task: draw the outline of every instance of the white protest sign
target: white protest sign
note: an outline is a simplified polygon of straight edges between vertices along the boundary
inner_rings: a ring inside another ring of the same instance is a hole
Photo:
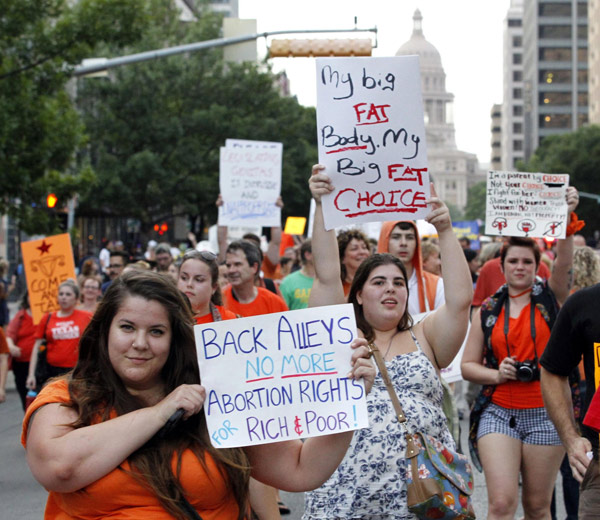
[[[238,447],[310,437],[347,431],[369,426],[363,382],[346,378],[351,369],[351,343],[357,334],[352,304],[343,304],[211,323],[194,327],[202,383],[206,389],[204,411],[212,444],[218,448]]]
[[[385,58],[317,58],[317,121],[319,162],[326,167],[325,173],[332,179],[335,191],[323,198],[325,228],[330,229],[356,222],[416,219],[425,217],[429,212],[425,201],[430,197],[423,108],[420,86],[421,80],[417,55]]]
[[[219,207],[219,214],[218,221],[219,225],[234,226],[281,226],[281,211],[276,202],[281,190],[282,144],[257,141],[231,140],[227,139],[227,146],[220,149],[220,192],[223,198],[223,205]]]
[[[568,206],[566,200],[566,191],[569,184],[569,174],[552,174],[521,172],[489,171],[487,179],[486,214],[486,235],[494,235],[530,237],[565,238],[568,221]]]

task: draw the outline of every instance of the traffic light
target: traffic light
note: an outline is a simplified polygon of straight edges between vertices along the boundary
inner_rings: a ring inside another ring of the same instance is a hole
[[[364,39],[272,39],[269,51],[269,57],[316,57],[339,56],[371,56],[372,50],[372,44],[371,39],[366,38]]]
[[[158,233],[159,235],[163,235],[164,233],[168,231],[168,224],[165,222],[161,223],[163,224],[155,224],[153,227],[154,231]]]
[[[48,194],[46,199],[47,207],[52,209],[53,207],[54,209],[58,200],[57,196],[53,193],[49,193],[51,194]]]

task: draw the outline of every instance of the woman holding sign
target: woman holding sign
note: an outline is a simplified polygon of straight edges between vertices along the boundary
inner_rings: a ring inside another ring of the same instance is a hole
[[[536,273],[540,258],[540,252],[533,238],[511,237],[501,251],[501,266],[507,282],[495,294],[484,301],[480,309],[473,315],[471,328],[462,361],[462,372],[465,379],[484,386],[473,407],[471,414],[470,439],[471,456],[475,464],[483,466],[488,490],[488,519],[513,518],[518,505],[519,472],[522,477],[522,502],[526,518],[550,518],[550,504],[555,481],[564,453],[557,431],[547,415],[541,393],[538,361],[545,348],[560,305],[568,298],[570,287],[570,273],[573,256],[573,234],[582,223],[568,226],[567,238],[558,241],[556,258],[550,279],[546,282],[536,281]],[[577,189],[568,187],[566,197],[570,215],[578,203]],[[576,218],[571,217],[571,222],[578,222]]]
[[[158,273],[130,271],[112,282],[81,341],[79,359],[72,374],[47,385],[28,409],[23,424],[22,442],[26,447],[28,464],[37,480],[50,492],[45,517],[101,519],[106,517],[163,519],[167,517],[242,520],[248,517],[248,482],[250,475],[268,484],[292,491],[303,491],[320,485],[338,466],[352,437],[352,432],[311,438],[303,443],[299,440],[234,449],[216,449],[210,444],[203,407],[207,392],[200,383],[196,350],[192,325],[194,321],[184,297],[170,280]],[[353,367],[350,378],[365,378],[367,390],[375,377],[372,365],[366,358],[368,349],[358,343],[352,353]]]
[[[457,354],[466,334],[472,291],[470,274],[461,248],[453,232],[448,209],[437,197],[432,186],[431,211],[426,218],[438,230],[447,302],[415,326],[407,310],[408,293],[406,271],[401,261],[390,254],[375,254],[361,264],[353,280],[347,300],[354,306],[358,328],[364,343],[374,343],[382,354],[403,408],[407,416],[409,429],[423,431],[450,445],[454,444],[442,408],[442,387],[438,377],[440,368],[447,366]],[[345,458],[336,472],[320,489],[306,494],[306,519],[355,518],[386,519],[415,518],[407,509],[407,466],[405,458],[406,442],[382,378],[378,375],[368,401],[370,427],[357,431]],[[316,206],[312,241],[316,273],[310,301],[311,306],[344,303],[344,298],[340,278],[338,251],[334,231],[325,231],[321,196],[333,191],[331,179],[323,173],[324,166],[315,164],[309,184]]]

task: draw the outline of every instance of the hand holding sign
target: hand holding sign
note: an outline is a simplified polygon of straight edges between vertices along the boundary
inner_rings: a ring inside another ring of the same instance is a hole
[[[326,167],[320,164],[317,164],[312,166],[312,173],[309,182],[309,187],[312,196],[316,203],[321,204],[321,196],[331,193],[334,189],[331,179],[323,172]]]

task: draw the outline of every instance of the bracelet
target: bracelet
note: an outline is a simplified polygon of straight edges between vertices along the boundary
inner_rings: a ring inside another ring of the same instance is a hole
[[[567,227],[566,232],[567,237],[571,236],[576,233],[580,230],[585,226],[585,221],[579,219],[575,212],[571,212],[570,217],[570,221]]]

